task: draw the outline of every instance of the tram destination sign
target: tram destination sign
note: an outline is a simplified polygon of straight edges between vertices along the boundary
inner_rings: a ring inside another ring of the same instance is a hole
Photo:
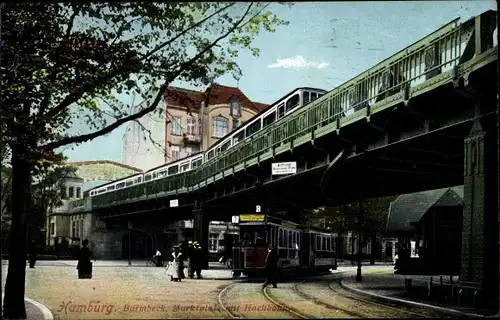
[[[297,171],[297,166],[296,162],[282,162],[278,163],[272,163],[272,175],[282,175],[295,174]]]
[[[241,214],[239,217],[239,221],[242,222],[257,222],[265,221],[265,214]]]

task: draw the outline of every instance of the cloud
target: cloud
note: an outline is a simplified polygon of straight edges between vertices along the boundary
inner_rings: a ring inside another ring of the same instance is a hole
[[[298,55],[290,58],[280,59],[276,59],[278,61],[268,66],[268,68],[289,68],[297,70],[312,68],[323,69],[329,66],[329,62],[308,61],[302,56]]]

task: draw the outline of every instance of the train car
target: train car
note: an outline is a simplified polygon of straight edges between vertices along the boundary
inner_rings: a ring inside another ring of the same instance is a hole
[[[312,229],[308,228],[302,230],[302,240],[301,261],[301,266],[304,273],[310,274],[326,272],[337,269],[337,246],[338,236],[336,233],[332,233],[327,230]]]
[[[233,245],[233,274],[236,276],[244,274],[250,277],[261,276],[265,274],[265,261],[269,246],[276,248],[278,255],[278,276],[284,276],[302,274],[317,273],[336,268],[336,234],[326,233],[317,230],[301,228],[298,224],[265,214],[242,214],[236,219],[240,229],[240,240]]]

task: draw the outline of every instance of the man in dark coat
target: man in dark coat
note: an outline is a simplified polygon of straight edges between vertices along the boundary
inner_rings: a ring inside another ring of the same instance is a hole
[[[29,266],[30,268],[34,268],[35,266],[37,255],[37,244],[35,240],[32,240],[29,245]]]
[[[271,247],[269,247],[267,256],[265,261],[266,275],[266,281],[263,285],[264,288],[270,284],[272,284],[273,288],[277,287],[276,275],[277,273],[278,255],[275,249]]]
[[[87,247],[89,243],[89,242],[86,238],[82,243],[82,247],[79,252],[77,268],[78,272],[78,278],[81,279],[91,279],[92,277],[92,264],[91,260],[92,258],[92,254],[91,250]]]
[[[195,273],[197,277],[197,279],[201,279],[201,268],[202,270],[201,259],[202,251],[200,246],[198,242],[194,241],[190,241],[189,246],[189,275],[191,279],[194,278]]]

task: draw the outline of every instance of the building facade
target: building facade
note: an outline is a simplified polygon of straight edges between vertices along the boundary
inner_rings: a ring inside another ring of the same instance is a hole
[[[123,163],[132,166],[145,170],[184,158],[190,155],[207,149],[225,135],[239,126],[269,105],[252,101],[238,88],[214,84],[202,92],[173,87],[168,87],[164,97],[164,108],[158,112],[144,116],[137,122],[130,123],[122,140]]]

